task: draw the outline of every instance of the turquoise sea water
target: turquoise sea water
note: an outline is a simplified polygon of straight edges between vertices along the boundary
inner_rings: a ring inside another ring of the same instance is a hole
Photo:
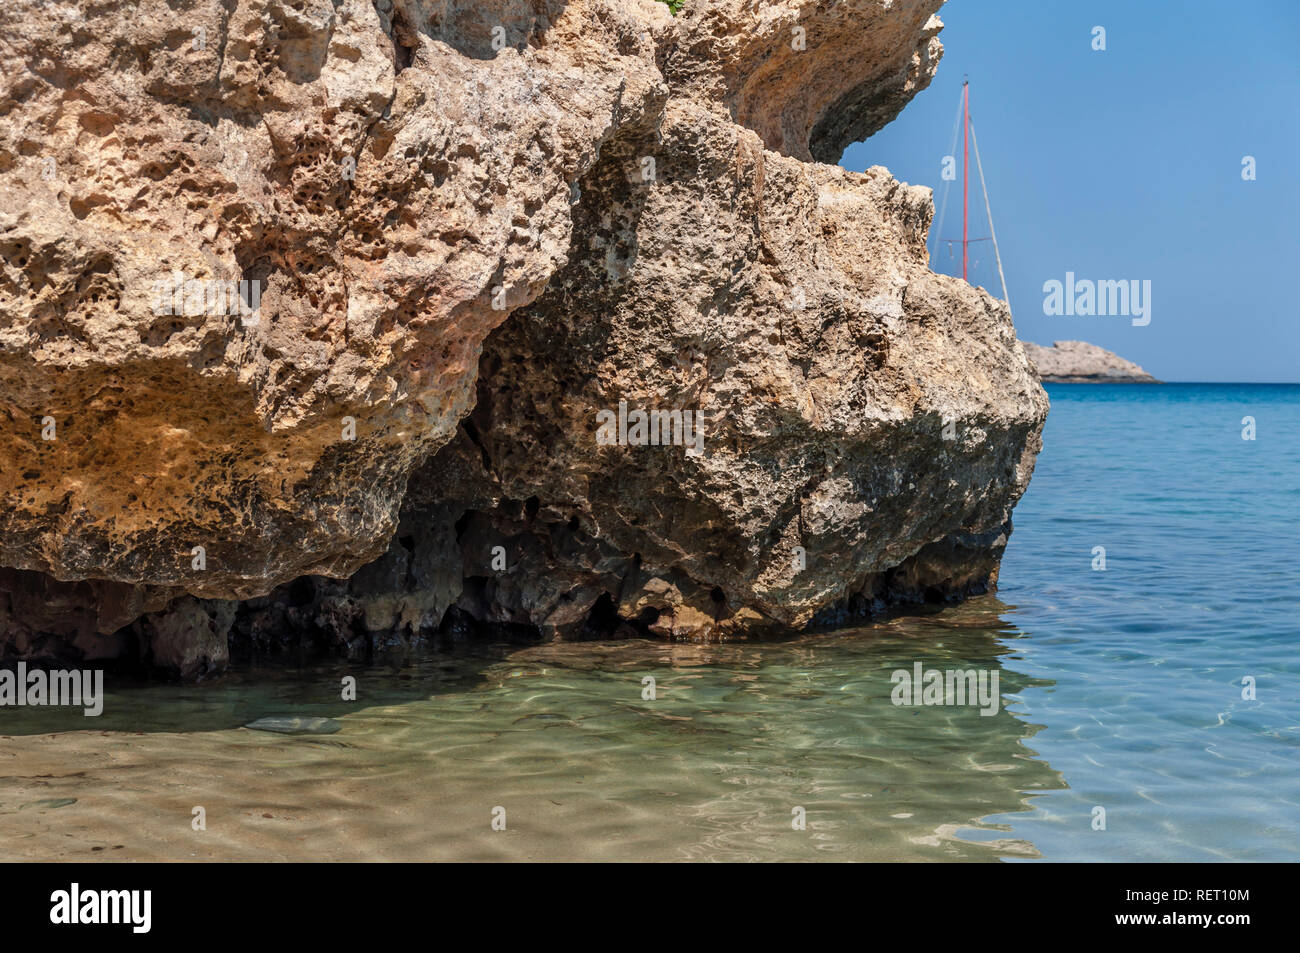
[[[999,593],[862,627],[779,642],[697,646],[640,641],[536,646],[478,646],[362,669],[339,664],[246,672],[197,686],[111,686],[103,716],[92,721],[54,710],[11,709],[0,713],[0,841],[5,857],[97,859],[974,860],[1300,860],[1300,386],[1162,385],[1049,385],[1052,406],[1033,483],[1017,510]],[[891,672],[924,668],[996,670],[1003,705],[990,717],[971,706],[895,706]],[[329,736],[289,737],[239,727],[266,715],[329,716],[343,727]],[[358,701],[339,702],[340,678],[357,677]],[[1245,416],[1256,421],[1257,440],[1241,439]],[[190,825],[195,806],[206,809],[207,830]],[[1097,546],[1105,547],[1106,570],[1093,569]],[[1253,678],[1257,698],[1242,698],[1244,678]],[[491,826],[496,808],[505,809],[505,830]],[[655,678],[655,698],[645,698],[645,677]]]
[[[1011,606],[1002,617],[1021,632],[1009,667],[1054,684],[1024,691],[1018,717],[1042,724],[1032,747],[1070,786],[1032,801],[1033,811],[1006,821],[1050,859],[1131,860],[1300,859],[1300,385],[1063,385],[1048,386],[1052,403],[1036,474],[1015,515],[1015,532],[1003,564],[999,597]],[[1077,821],[1097,804],[1107,809],[1107,831],[1095,832]],[[1106,547],[1106,571],[1092,570],[1093,546]],[[1243,676],[1256,679],[1257,700],[1242,700]],[[1256,440],[1243,440],[1244,417],[1255,418]]]

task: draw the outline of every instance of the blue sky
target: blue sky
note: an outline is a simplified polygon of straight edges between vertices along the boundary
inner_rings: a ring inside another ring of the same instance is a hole
[[[1019,336],[1043,344],[1062,339],[1085,339],[1117,352],[1168,381],[1300,381],[1300,85],[1300,1],[1248,0],[1235,4],[1149,0],[952,0],[941,11],[945,52],[934,81],[885,130],[847,150],[840,164],[853,171],[884,164],[898,179],[935,188],[937,226],[942,157],[949,152],[964,73],[971,81],[971,106]],[[1064,279],[1068,270],[1079,278],[1151,280],[1151,324],[1135,328],[1127,316],[1045,316],[1043,282]],[[951,190],[943,237],[961,236],[961,141],[957,143],[957,179]],[[1000,294],[990,243],[970,246],[980,265],[972,281]],[[972,156],[970,236],[988,235]],[[960,246],[953,257],[932,240],[935,270],[960,274]],[[1242,157],[1255,156],[1257,180],[1242,181]],[[1092,50],[1092,29],[1106,28],[1106,51]]]

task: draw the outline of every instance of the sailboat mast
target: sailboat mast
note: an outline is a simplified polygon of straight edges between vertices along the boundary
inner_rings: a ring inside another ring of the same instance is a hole
[[[969,84],[968,80],[964,80],[963,85],[963,193],[962,276],[963,280],[967,280],[968,258],[968,196],[969,174]]]

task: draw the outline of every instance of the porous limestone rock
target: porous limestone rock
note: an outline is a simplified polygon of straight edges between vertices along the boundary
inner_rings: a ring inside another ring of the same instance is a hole
[[[95,578],[214,597],[248,597],[304,573],[346,575],[384,551],[412,468],[449,439],[471,402],[480,344],[491,329],[538,295],[567,254],[576,183],[618,128],[652,122],[666,94],[649,28],[672,17],[657,3],[476,3],[172,0],[94,5],[16,0],[1,11],[3,95],[0,105],[0,169],[7,193],[0,224],[0,564],[69,580]],[[241,281],[261,291],[257,312],[209,292]]]
[[[757,132],[768,149],[806,160],[836,164],[847,145],[866,138],[893,119],[917,92],[929,85],[943,51],[937,36],[943,26],[936,12],[945,0],[900,1],[862,0],[829,3],[824,0],[785,0],[763,4],[745,0],[686,3],[678,30],[665,58],[665,71],[675,90],[689,90],[697,101],[723,105],[736,122]]]
[[[892,118],[932,77],[939,58],[937,0],[689,1],[676,19],[656,0],[289,0],[106,3],[82,18],[68,5],[18,0],[0,12],[5,97],[0,103],[0,172],[14,197],[0,212],[0,566],[5,655],[91,652],[94,638],[135,645],[147,660],[192,677],[223,665],[216,641],[256,651],[293,637],[360,652],[381,635],[406,645],[455,621],[520,625],[560,638],[644,631],[676,638],[720,638],[848,618],[902,600],[958,596],[990,586],[1037,449],[1047,403],[1001,302],[926,267],[929,190],[900,184],[879,166],[859,175],[824,163]],[[599,441],[600,420],[621,409],[699,414],[701,447]],[[213,309],[201,292],[215,281],[260,282],[260,308]],[[182,279],[182,314],[157,315],[158,287]]]

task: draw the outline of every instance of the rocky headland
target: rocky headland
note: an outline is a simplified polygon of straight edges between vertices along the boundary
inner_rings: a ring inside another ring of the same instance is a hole
[[[881,166],[856,174],[834,166],[845,147],[887,124],[932,77],[940,59],[938,0],[688,0],[676,16],[659,0],[149,0],[91,5],[13,0],[0,9],[0,171],[7,197],[0,214],[0,650],[4,659],[86,662],[125,657],[193,679],[223,669],[231,654],[303,645],[355,655],[474,627],[515,627],[559,639],[630,634],[712,640],[852,620],[903,602],[956,598],[994,586],[1015,505],[1032,473],[1048,402],[1002,302],[927,267],[930,190],[899,183]]]
[[[1056,341],[1050,348],[1029,342],[1022,342],[1026,352],[1043,382],[1073,383],[1078,382],[1113,382],[1158,383],[1155,378],[1138,365],[1098,346],[1083,341]]]

